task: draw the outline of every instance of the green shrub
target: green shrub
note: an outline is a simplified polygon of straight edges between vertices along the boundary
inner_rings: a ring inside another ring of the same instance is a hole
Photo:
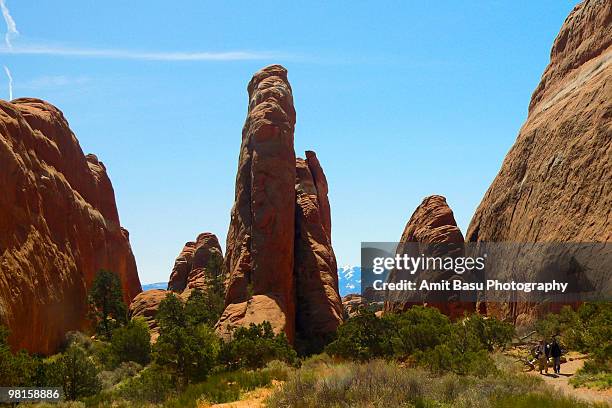
[[[98,377],[101,383],[102,389],[108,389],[125,380],[133,377],[139,373],[142,369],[141,365],[132,361],[127,362],[122,362],[119,366],[112,370],[103,371],[98,374]]]
[[[169,293],[160,304],[156,317],[160,330],[160,334],[154,348],[154,357],[157,364],[164,367],[177,376],[181,385],[185,385],[193,380],[203,380],[216,364],[219,351],[219,340],[211,328],[203,324],[194,325],[185,313],[183,303],[176,295]]]
[[[407,356],[412,354],[417,351],[423,351],[432,348],[443,343],[450,333],[451,327],[450,320],[437,309],[419,306],[414,306],[404,312],[383,317],[391,322],[394,328],[393,339],[393,345],[395,353],[400,356]]]
[[[463,320],[462,323],[467,326],[470,331],[472,331],[484,348],[491,352],[497,347],[503,349],[511,342],[513,337],[515,334],[515,327],[511,323],[503,322],[493,317],[484,317],[478,314],[474,314]]]
[[[126,325],[115,330],[112,335],[110,348],[114,359],[117,364],[123,362],[132,361],[144,365],[148,364],[150,360],[151,348],[150,341],[151,337],[149,331],[148,325],[143,319],[138,318],[132,320]]]
[[[328,345],[325,350],[328,354],[350,360],[365,361],[376,358],[392,356],[393,352],[392,336],[395,330],[392,320],[386,319],[380,319],[372,312],[365,309],[361,309],[356,316],[349,319],[338,328],[335,340]]]
[[[141,407],[145,403],[162,403],[175,391],[174,381],[170,373],[166,372],[162,367],[153,364],[140,372],[140,374],[125,381],[120,384],[116,393],[116,397],[136,403]]]
[[[262,368],[269,362],[273,360],[279,360],[294,365],[297,361],[297,354],[288,342],[284,333],[274,334],[271,324],[267,320],[260,324],[255,324],[251,323],[249,327],[238,327],[233,330],[231,340],[222,344],[220,356],[221,362],[229,369],[233,370],[241,368],[253,369]]]
[[[95,394],[101,390],[101,384],[97,376],[98,370],[92,358],[88,356],[84,348],[75,343],[68,346],[64,353],[55,356],[47,361],[46,375],[47,385],[61,386],[64,392],[65,398],[69,400],[75,400]]]

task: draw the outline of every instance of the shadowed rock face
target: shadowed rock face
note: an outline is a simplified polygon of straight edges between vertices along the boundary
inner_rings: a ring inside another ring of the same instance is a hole
[[[307,152],[307,161],[300,158],[296,159],[296,218],[295,251],[296,307],[296,329],[298,336],[306,343],[310,343],[315,347],[324,342],[327,335],[334,332],[343,319],[342,303],[339,295],[336,259],[331,244],[331,223],[329,202],[327,196],[327,181],[314,152]]]
[[[552,47],[550,62],[532,96],[527,120],[521,129],[514,145],[507,155],[497,176],[483,198],[471,222],[466,236],[468,241],[519,242],[608,242],[612,240],[612,103],[612,2],[589,0],[576,6],[564,23]],[[511,308],[491,306],[490,313],[519,320],[528,320],[526,315],[532,314],[534,305],[522,305]]]
[[[427,256],[454,257],[464,256],[464,238],[455,221],[454,216],[444,197],[438,195],[434,195],[425,198],[413,214],[407,224],[400,240],[396,254],[401,255],[407,254],[413,256],[423,254]],[[445,302],[429,302],[425,299],[419,301],[405,299],[400,295],[404,293],[391,292],[387,295],[384,307],[384,312],[399,312],[407,310],[410,306],[425,304],[436,308],[453,319],[462,316],[465,311],[475,311],[475,304],[470,302],[460,302],[453,300],[453,294],[449,294],[449,299]],[[431,281],[447,280],[456,277],[452,271],[443,276],[440,272],[433,272],[423,271],[419,273],[421,277]],[[397,270],[391,270],[388,282],[397,282],[404,278]],[[417,243],[422,245],[411,245]]]
[[[294,265],[295,183],[296,178],[294,144],[295,113],[291,88],[287,79],[287,71],[279,65],[272,65],[261,70],[254,75],[248,86],[249,108],[243,131],[236,182],[235,203],[232,209],[224,268],[227,279],[226,303],[227,307],[218,324],[221,334],[231,326],[269,320],[276,331],[284,331],[292,341],[295,330],[295,314],[293,269]]]
[[[333,332],[342,320],[342,307],[339,295],[336,261],[331,244],[331,218],[326,177],[314,152],[306,152],[306,159],[296,159],[293,144],[295,117],[291,88],[287,80],[287,72],[282,66],[274,65],[265,68],[255,74],[249,85],[249,111],[243,131],[236,186],[236,194],[228,235],[224,271],[227,278],[226,308],[217,325],[217,332],[228,338],[231,327],[269,321],[276,332],[285,332],[291,343],[297,337],[308,342],[322,342],[329,333]]]
[[[159,329],[155,318],[161,301],[171,292],[177,293],[182,301],[187,301],[193,289],[204,290],[214,288],[216,279],[220,279],[223,257],[220,245],[216,236],[209,232],[200,233],[195,242],[191,241],[186,243],[176,260],[169,279],[168,290],[159,289],[144,291],[134,298],[129,307],[129,314],[130,318],[142,317],[147,323],[152,333],[151,341],[155,343],[159,335]]]
[[[21,98],[10,102],[0,101],[0,229],[0,321],[11,330],[10,343],[14,349],[24,348],[31,352],[48,354],[56,351],[66,332],[72,330],[85,330],[89,325],[87,318],[87,291],[98,271],[104,269],[117,273],[120,277],[126,305],[141,289],[135,262],[130,246],[128,232],[120,226],[113,189],[103,164],[95,155],[84,155],[75,136],[60,110],[39,99]]]

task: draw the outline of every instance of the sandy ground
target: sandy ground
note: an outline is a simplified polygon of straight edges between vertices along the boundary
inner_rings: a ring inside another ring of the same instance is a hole
[[[552,366],[549,369],[549,373],[540,375],[537,370],[531,372],[531,374],[539,376],[547,383],[551,385],[561,392],[566,395],[575,397],[582,400],[590,402],[606,402],[612,405],[612,388],[604,391],[586,388],[575,388],[568,382],[578,369],[582,368],[584,364],[583,356],[570,353],[567,363],[561,364],[561,375],[554,374]]]
[[[261,408],[265,407],[264,402],[267,397],[271,394],[274,389],[274,386],[269,388],[260,388],[250,392],[244,394],[243,398],[238,401],[228,403],[216,404],[212,405],[206,404],[199,405],[199,408]]]

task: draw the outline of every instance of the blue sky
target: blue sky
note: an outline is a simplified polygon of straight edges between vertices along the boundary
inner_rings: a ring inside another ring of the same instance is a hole
[[[14,97],[31,96],[46,99],[63,110],[85,153],[94,153],[105,163],[114,186],[122,224],[128,227],[142,282],[165,281],[183,244],[205,230],[216,233],[225,247],[242,128],[247,108],[246,86],[252,74],[265,65],[281,62],[289,71],[297,114],[295,145],[298,156],[308,149],[316,150],[330,183],[334,247],[339,265],[359,263],[361,241],[397,241],[410,215],[427,194],[445,195],[463,231],[510,148],[526,115],[529,99],[549,59],[551,43],[576,1],[455,1],[425,2],[407,1],[301,2],[117,1],[71,0],[52,2],[4,0],[17,29],[0,48],[0,60],[12,73]],[[0,86],[1,97],[8,98],[8,79]]]

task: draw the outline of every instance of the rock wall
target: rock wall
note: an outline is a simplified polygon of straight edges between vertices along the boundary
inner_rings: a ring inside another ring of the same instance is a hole
[[[235,202],[231,215],[224,269],[227,279],[226,308],[217,325],[217,330],[222,336],[229,337],[232,327],[269,320],[276,332],[284,332],[292,343],[297,336],[323,337],[335,329],[342,319],[342,308],[338,290],[338,282],[335,257],[331,245],[331,220],[327,181],[314,152],[307,152],[307,160],[296,159],[294,149],[295,112],[291,88],[287,79],[287,71],[279,65],[271,65],[257,72],[248,85],[249,109],[243,132],[236,182]]]
[[[128,232],[120,226],[113,189],[103,164],[93,155],[84,155],[75,136],[61,112],[49,103],[38,99],[22,98],[10,102],[0,101],[0,232],[0,323],[7,325],[11,332],[9,342],[14,349],[24,348],[31,352],[48,354],[56,351],[68,330],[87,330],[87,291],[97,272],[104,269],[117,273],[121,279],[125,301],[129,303],[141,290],[135,262],[130,246]]]
[[[611,242],[612,235],[612,87],[612,3],[604,0],[587,0],[577,6],[566,19],[552,47],[550,62],[531,98],[527,120],[521,129],[514,145],[507,155],[498,174],[482,200],[471,222],[466,236],[468,241],[519,242]],[[508,307],[492,305],[488,312],[520,321],[519,315],[530,314],[534,306],[527,305]]]

